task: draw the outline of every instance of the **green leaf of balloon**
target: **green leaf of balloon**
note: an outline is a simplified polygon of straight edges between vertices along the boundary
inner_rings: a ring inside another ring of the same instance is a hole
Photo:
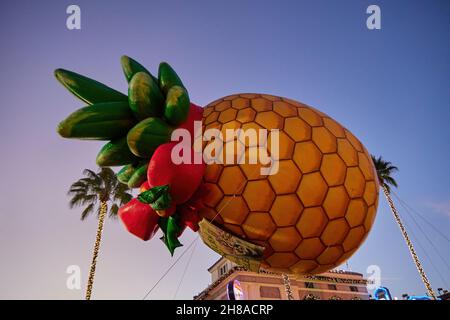
[[[178,235],[181,229],[179,225],[178,217],[172,216],[168,218],[160,218],[159,223],[160,228],[164,232],[164,236],[160,238],[164,243],[168,249],[171,255],[173,256],[175,249],[179,247],[183,246],[178,239]]]
[[[169,193],[164,193],[151,204],[151,207],[155,210],[164,210],[168,209],[171,205],[172,199]]]
[[[146,191],[145,191],[138,195],[138,200],[143,203],[148,204],[152,204],[156,202],[159,198],[166,194],[168,194],[169,189],[169,185],[163,185],[165,186],[160,186],[154,187]]]

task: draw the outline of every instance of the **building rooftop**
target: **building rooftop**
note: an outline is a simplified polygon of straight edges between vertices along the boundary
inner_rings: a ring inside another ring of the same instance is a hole
[[[331,270],[325,273],[317,275],[304,275],[305,280],[309,279],[326,280],[332,279],[334,273],[340,279],[339,275],[354,276],[362,279],[342,279],[343,281],[347,280],[352,281],[356,281],[362,284],[366,285],[369,281],[363,278],[363,274],[355,272],[342,270]],[[242,267],[235,265],[225,273],[218,278],[202,291],[198,295],[194,296],[194,299],[201,299],[206,296],[207,296],[209,292],[218,286],[226,279],[231,275],[236,272],[250,272]],[[221,257],[210,267],[208,269],[209,272],[212,272],[215,267],[226,258]],[[258,274],[276,275],[279,276],[279,273],[272,272],[267,270],[261,269]]]

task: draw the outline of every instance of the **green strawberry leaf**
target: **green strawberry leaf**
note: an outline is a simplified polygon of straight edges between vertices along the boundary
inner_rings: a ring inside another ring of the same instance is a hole
[[[181,230],[181,228],[179,224],[178,217],[172,216],[168,218],[160,218],[158,223],[161,229],[164,233],[164,236],[160,238],[164,243],[170,252],[171,256],[173,256],[175,249],[179,247],[183,246],[178,239],[178,235]]]
[[[170,208],[172,200],[170,195],[169,193],[165,193],[157,199],[151,204],[151,207],[155,210],[165,210],[169,208]]]
[[[151,204],[158,200],[158,198],[162,197],[163,195],[168,194],[169,189],[169,185],[163,185],[165,186],[160,186],[154,187],[150,189],[139,194],[137,199],[141,202],[145,204]]]

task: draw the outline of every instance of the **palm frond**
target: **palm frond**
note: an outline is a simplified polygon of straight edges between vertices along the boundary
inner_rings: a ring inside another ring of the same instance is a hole
[[[398,171],[398,168],[397,167],[390,164],[386,166],[385,170],[392,173],[393,172]]]
[[[93,203],[95,203],[97,199],[97,195],[95,194],[85,194],[79,193],[81,194],[75,194],[71,199],[69,202],[70,209],[71,208],[72,208],[88,204]]]
[[[125,204],[126,204],[131,201],[133,197],[132,194],[128,193],[123,193],[125,194],[121,195],[120,200],[120,204],[121,206]]]
[[[68,195],[71,196],[69,203],[70,208],[81,206],[86,206],[81,215],[81,219],[84,220],[85,218],[96,210],[98,215],[100,215],[101,205],[102,200],[110,203],[109,217],[114,218],[117,214],[119,207],[127,203],[132,199],[132,195],[128,186],[119,182],[115,173],[111,168],[100,168],[97,173],[92,170],[88,169],[83,170],[84,177],[73,183],[69,188]],[[95,208],[97,204],[99,206]]]
[[[112,218],[117,218],[117,214],[119,209],[119,206],[115,203],[114,202],[111,206],[111,207],[109,211],[109,217]]]
[[[92,170],[88,169],[84,169],[83,171],[83,175],[84,175],[91,179],[98,179],[98,177],[97,173],[96,173]]]
[[[378,158],[373,155],[371,155],[371,157],[377,172],[379,182],[384,185],[385,185],[388,192],[390,193],[391,189],[390,186],[398,187],[396,180],[392,177],[393,173],[398,171],[399,169],[390,162],[384,160],[380,155]]]
[[[81,220],[84,220],[93,212],[94,206],[96,204],[92,203],[90,204],[85,208],[81,214]]]
[[[132,198],[132,194],[129,192],[130,190],[128,186],[124,184],[120,183],[118,183],[113,191],[113,193],[112,198],[115,203],[117,201],[121,205],[128,203]]]
[[[75,186],[71,186],[69,189],[68,194],[73,193],[77,193],[86,192],[87,190],[87,186],[82,186],[84,187],[79,186],[73,187]]]
[[[395,187],[398,187],[396,180],[394,179],[390,176],[385,176],[384,179],[385,183],[389,185],[391,185]]]
[[[79,180],[78,181],[72,184],[69,189],[68,194],[81,193],[79,192],[87,191],[87,187],[86,183],[83,182]]]
[[[102,184],[102,180],[100,176],[96,173],[93,171],[89,169],[84,169],[83,172],[83,174],[87,177],[79,180],[85,181],[88,185],[93,186],[101,186]]]
[[[70,188],[82,188],[86,187],[86,182],[82,179],[81,179],[77,181],[72,184]]]
[[[84,195],[82,194],[76,194],[70,199],[69,203],[69,207],[72,209],[80,205],[81,205],[82,199],[83,201]]]
[[[102,179],[103,183],[103,187],[106,194],[111,195],[111,194],[114,189],[116,184],[118,183],[117,178],[113,170],[109,168],[101,168],[101,169],[98,175]]]

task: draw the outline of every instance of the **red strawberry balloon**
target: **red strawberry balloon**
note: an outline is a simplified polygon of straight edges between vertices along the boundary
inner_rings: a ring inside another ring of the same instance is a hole
[[[198,229],[199,217],[197,211],[200,205],[198,203],[201,199],[199,190],[206,165],[202,162],[198,163],[194,163],[195,156],[191,146],[186,150],[182,148],[174,150],[178,143],[170,142],[159,146],[155,151],[149,164],[147,175],[149,189],[141,193],[137,199],[154,210],[160,216],[158,223],[165,236],[161,238],[166,245],[172,255],[177,247],[183,245],[177,240],[187,226],[196,232]],[[185,152],[190,152],[190,154],[183,157]],[[147,189],[147,185],[143,184],[143,189]],[[178,163],[180,159],[184,159],[184,162]]]
[[[172,199],[177,205],[187,202],[193,195],[200,185],[205,169],[205,165],[203,162],[199,164],[194,164],[194,152],[191,147],[190,154],[190,163],[175,164],[172,158],[172,151],[177,144],[177,141],[160,145],[155,151],[149,164],[147,173],[148,183],[151,188],[162,186],[169,186],[168,190]],[[174,156],[184,157],[183,150],[181,150],[179,154]]]
[[[188,227],[193,231],[196,232],[199,230],[199,223],[201,219],[198,213],[201,208],[203,207],[203,203],[202,199],[207,195],[208,189],[202,184],[201,184],[189,201],[177,207],[177,209],[180,215],[180,223],[183,228]]]
[[[159,226],[158,224],[159,220],[159,216],[152,207],[148,205],[143,203],[136,199],[133,199],[125,205],[120,208],[118,212],[119,217],[125,226],[128,231],[138,237],[145,241],[151,239],[157,231]]]

